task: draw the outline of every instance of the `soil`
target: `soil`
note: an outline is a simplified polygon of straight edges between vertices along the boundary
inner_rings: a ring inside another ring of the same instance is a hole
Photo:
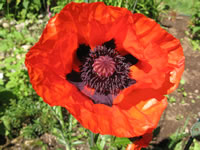
[[[180,84],[178,89],[169,96],[175,98],[173,102],[169,102],[168,106],[163,115],[160,121],[159,127],[160,131],[156,139],[156,143],[161,143],[167,139],[168,139],[170,135],[181,129],[185,131],[183,132],[189,133],[192,126],[200,117],[200,81],[199,83],[200,77],[200,51],[194,51],[190,43],[189,38],[186,34],[188,28],[190,17],[181,15],[176,15],[174,18],[170,17],[162,19],[161,24],[167,27],[168,32],[180,40],[184,51],[185,59],[186,57],[185,64],[185,70],[182,77],[182,84]],[[183,128],[185,124],[186,128]]]

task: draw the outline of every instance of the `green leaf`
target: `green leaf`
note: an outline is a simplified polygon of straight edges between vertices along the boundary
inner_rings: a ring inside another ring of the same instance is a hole
[[[119,147],[124,146],[128,146],[126,145],[131,144],[131,141],[127,138],[119,138],[117,137],[112,145],[115,146]]]
[[[29,4],[29,0],[24,0],[23,2],[23,6],[27,11]]]
[[[200,150],[200,143],[196,140],[194,140],[194,150]]]
[[[175,150],[182,150],[183,148],[182,144],[183,146],[183,141],[179,141],[181,142],[177,143],[174,149]]]
[[[10,125],[11,121],[10,123],[10,118],[6,116],[3,116],[1,119],[3,123],[7,130],[10,130],[11,128],[11,123]]]
[[[3,7],[4,3],[0,3],[0,11]]]
[[[185,80],[183,79],[181,79],[180,82],[181,85],[184,85],[185,84]]]
[[[0,40],[0,48],[1,50],[0,51],[8,51],[10,47],[7,42],[6,43],[4,39],[2,42]]]
[[[18,6],[21,1],[22,0],[16,0],[16,5]]]
[[[192,31],[192,34],[194,34],[199,31],[200,31],[200,26],[195,26]]]

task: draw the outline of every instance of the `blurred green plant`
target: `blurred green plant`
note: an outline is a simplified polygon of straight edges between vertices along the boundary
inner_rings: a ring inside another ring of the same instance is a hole
[[[11,138],[19,136],[21,128],[25,128],[28,124],[41,115],[38,110],[36,106],[40,104],[38,100],[39,98],[34,91],[30,85],[28,76],[24,64],[24,56],[26,51],[24,50],[23,45],[25,46],[30,44],[31,46],[37,38],[33,38],[36,36],[31,34],[29,30],[25,26],[20,32],[14,27],[8,28],[4,28],[0,27],[0,71],[1,75],[0,82],[0,96],[1,102],[0,100],[1,105],[0,110],[1,110],[0,117],[1,135]],[[40,132],[36,126],[33,130],[39,132]],[[35,134],[30,134],[31,136]]]
[[[131,11],[133,11],[135,0],[115,0],[117,1],[111,0],[64,0],[66,1],[60,0],[31,0],[33,1],[27,0],[2,0],[0,3],[0,12],[8,18],[22,19],[24,20],[28,18],[31,19],[37,19],[40,14],[43,13],[49,14],[49,15],[57,13],[68,3],[73,1],[74,2],[95,2],[99,1],[103,2],[107,5],[117,6],[120,7],[124,7],[130,10]],[[160,4],[162,0],[147,0],[149,1],[144,0],[140,0],[139,2],[138,0],[135,10],[135,12],[142,13],[145,15],[158,21],[159,17],[159,13],[163,10],[162,5],[160,5]]]
[[[24,65],[25,55],[28,49],[38,40],[41,30],[44,26],[46,22],[39,23],[35,21],[31,21],[27,23],[21,22],[16,22],[12,23],[7,21],[9,28],[0,27],[0,75],[1,73],[0,82],[0,137],[6,139],[11,139],[21,136],[26,139],[30,139],[37,138],[46,133],[50,133],[55,135],[59,141],[67,147],[72,148],[78,144],[84,143],[80,139],[84,139],[87,135],[86,129],[80,127],[78,131],[83,133],[76,135],[72,135],[72,133],[75,133],[74,129],[77,129],[78,122],[64,109],[61,109],[61,107],[51,107],[44,103],[42,99],[37,95],[30,84],[28,74],[26,69]]]
[[[176,12],[178,12],[185,15],[191,15],[192,13],[192,11],[191,11],[196,4],[197,6],[196,2],[199,0],[162,0],[162,4],[163,2],[165,6],[163,7],[166,9],[172,10]]]
[[[50,0],[31,0],[33,1],[25,0],[2,0],[0,3],[0,11],[9,18],[21,19],[32,18],[32,19],[37,17],[42,12],[47,10],[47,6],[50,5]]]
[[[191,42],[193,46],[194,50],[200,50],[200,45],[199,47],[200,43],[200,0],[199,0],[195,3],[197,4],[195,5],[191,20],[191,24],[189,26],[189,30],[190,30],[189,34],[191,38]]]
[[[0,46],[0,55],[1,53],[0,62],[0,73],[2,74],[2,78],[0,78],[0,90],[1,100],[0,102],[2,107],[0,117],[1,130],[3,130],[2,134],[10,138],[14,137],[19,136],[21,128],[22,129],[27,132],[34,132],[32,131],[38,132],[38,136],[42,132],[39,126],[36,122],[37,117],[42,115],[40,111],[39,112],[37,107],[41,107],[43,105],[29,83],[29,79],[24,65],[24,61],[25,51],[22,47],[22,45],[27,44],[34,44],[36,39],[25,26],[21,32],[17,31],[15,27],[12,27],[8,29],[0,27],[0,39],[1,37]],[[34,122],[35,126],[31,128],[28,128],[28,123]],[[34,136],[34,134],[26,134],[30,136]]]
[[[138,0],[135,8],[134,13],[141,13],[157,21],[159,21],[159,15],[162,11],[163,13],[163,8],[161,4],[162,0]],[[88,0],[88,2],[94,2],[101,1],[105,3],[106,5],[110,5],[120,7],[124,7],[128,9],[133,12],[134,7],[136,0],[115,0],[117,1],[111,0]]]

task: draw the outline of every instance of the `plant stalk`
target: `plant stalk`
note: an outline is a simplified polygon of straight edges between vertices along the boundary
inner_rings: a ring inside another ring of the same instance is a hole
[[[90,131],[89,130],[90,134],[90,146],[93,147],[94,147],[94,133]]]
[[[135,0],[134,6],[133,9],[133,14],[134,12],[137,4],[137,0]]]

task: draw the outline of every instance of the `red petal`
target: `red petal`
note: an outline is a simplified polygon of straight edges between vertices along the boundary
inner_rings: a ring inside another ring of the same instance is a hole
[[[69,22],[71,17],[70,14],[64,14],[62,15],[57,15],[50,20],[43,33],[38,43],[35,44],[27,54],[25,62],[30,77],[30,81],[39,96],[43,97],[44,100],[51,105],[64,105],[63,99],[68,98],[70,94],[71,84],[65,81],[65,77],[67,73],[71,72],[73,59],[75,51],[77,48],[77,37],[73,30],[73,22]],[[61,24],[64,25],[65,29],[61,28]],[[65,19],[68,18],[66,22],[62,19]]]
[[[133,14],[126,9],[109,6],[99,2],[90,4],[82,3],[71,3],[64,8],[61,12],[50,20],[44,31],[40,40],[28,53],[25,61],[33,87],[36,91],[45,101],[51,105],[58,105],[63,106],[68,109],[77,120],[85,127],[96,133],[107,134],[123,137],[130,137],[141,136],[147,133],[151,133],[156,127],[162,113],[167,105],[167,100],[162,96],[170,92],[176,88],[179,82],[184,66],[184,58],[180,42],[160,27],[157,23],[141,14]],[[136,79],[137,83],[122,91],[116,98],[112,107],[101,104],[94,104],[88,97],[84,95],[75,87],[65,79],[66,74],[71,73],[72,68],[78,70],[79,63],[75,56],[78,44],[88,44],[93,48],[114,38],[119,52],[131,54],[136,57],[139,61],[136,65],[131,67],[131,77]]]
[[[143,88],[150,87],[156,89],[160,88],[165,80],[165,75],[166,73],[164,69],[167,68],[168,63],[167,60],[167,53],[162,51],[162,50],[158,45],[154,44],[149,44],[143,51],[143,60],[139,60],[141,61],[137,64],[131,67],[131,77],[138,81],[137,83],[143,86]],[[146,68],[147,67],[149,68]],[[147,86],[144,86],[145,85]]]
[[[152,139],[152,135],[153,137],[152,133],[149,133],[144,135],[143,134],[142,139],[139,140],[134,142],[133,143],[128,145],[126,149],[127,150],[141,150],[141,148],[143,148],[147,147]]]
[[[127,36],[124,41],[124,46],[127,51],[133,55],[138,59],[139,59],[139,63],[131,67],[131,77],[137,80],[137,84],[133,85],[138,87],[136,88],[152,88],[156,90],[162,90],[166,94],[170,93],[177,87],[184,69],[184,61],[185,59],[183,54],[183,50],[181,46],[179,41],[170,34],[160,27],[161,26],[151,19],[148,18],[141,14],[134,14],[133,17],[134,21],[134,25],[129,30]]]
[[[133,102],[128,105],[118,104],[111,107],[101,104],[93,104],[92,101],[89,101],[86,96],[82,95],[77,89],[73,89],[72,96],[65,107],[69,110],[72,114],[85,128],[89,129],[95,133],[107,134],[114,135],[120,137],[131,137],[140,136],[148,132],[152,132],[157,125],[160,117],[163,111],[167,107],[167,102],[166,98],[162,99],[143,99],[145,100],[140,99],[140,101],[136,99],[133,100],[131,94],[130,97]]]

